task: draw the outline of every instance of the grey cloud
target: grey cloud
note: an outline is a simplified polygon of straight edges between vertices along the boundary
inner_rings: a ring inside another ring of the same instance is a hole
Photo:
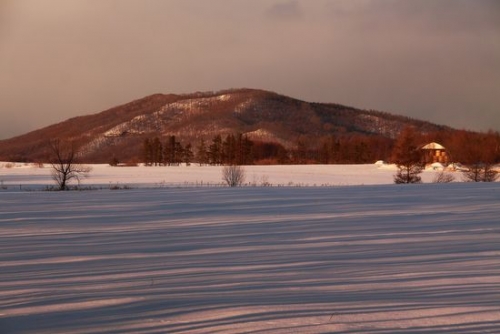
[[[327,10],[338,18],[340,17],[348,21],[353,20],[358,23],[364,24],[372,28],[379,26],[393,29],[404,26],[417,27],[428,32],[450,31],[454,32],[484,30],[485,28],[494,29],[500,28],[500,3],[496,0],[425,0],[411,1],[389,0],[366,0],[356,1],[340,0],[326,3]]]
[[[273,18],[289,20],[290,19],[296,19],[304,17],[304,13],[299,2],[296,0],[290,0],[288,1],[276,3],[267,10],[267,13],[269,17]]]
[[[341,33],[334,38],[340,52],[332,60],[343,61],[344,67],[335,71],[340,77],[349,78],[337,91],[339,98],[351,104],[371,108],[376,108],[459,127],[479,129],[500,129],[500,116],[495,109],[499,102],[500,86],[500,69],[493,64],[500,62],[500,16],[498,2],[488,1],[435,0],[429,1],[337,1],[326,4],[333,31],[341,29]],[[478,111],[481,116],[472,116]]]

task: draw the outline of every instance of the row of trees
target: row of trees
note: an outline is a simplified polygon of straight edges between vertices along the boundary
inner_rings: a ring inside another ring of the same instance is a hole
[[[144,161],[146,165],[176,165],[195,162],[208,165],[249,165],[257,163],[278,164],[308,164],[371,163],[379,159],[387,160],[398,165],[398,170],[394,178],[394,183],[421,183],[420,174],[424,168],[420,147],[426,141],[440,140],[451,149],[451,159],[462,162],[466,167],[463,172],[463,178],[467,181],[484,182],[495,181],[499,176],[492,166],[500,161],[500,135],[494,132],[476,133],[465,131],[448,132],[444,137],[434,134],[423,135],[411,127],[406,127],[394,141],[386,138],[371,136],[327,137],[315,142],[305,137],[299,138],[294,149],[288,149],[277,143],[255,142],[240,134],[231,134],[224,137],[216,135],[209,143],[202,139],[194,152],[190,143],[184,146],[173,136],[169,136],[163,144],[158,137],[144,140]],[[438,182],[451,179],[443,177]]]
[[[290,152],[293,159],[291,162],[300,164],[309,163],[334,164],[355,164],[372,163],[377,160],[384,159],[390,155],[393,143],[391,139],[378,136],[357,135],[345,136],[331,136],[323,138],[317,142],[310,140],[299,139],[297,145],[297,150]]]
[[[241,165],[264,164],[346,164],[371,163],[381,157],[388,157],[392,149],[392,140],[375,136],[353,136],[337,137],[333,136],[325,137],[318,141],[305,137],[298,138],[295,148],[287,149],[279,143],[269,142],[253,141],[243,134],[229,134],[224,137],[220,135],[214,136],[211,141],[201,139],[196,149],[189,143],[184,146],[173,136],[169,136],[164,143],[159,137],[144,139],[142,160],[147,166],[158,165],[178,165],[182,163],[188,164],[195,162],[205,165]]]
[[[169,136],[166,142],[162,142],[158,137],[145,139],[143,145],[143,161],[148,166],[153,166],[164,165],[168,166],[177,165],[184,163],[188,165],[195,161],[200,164],[215,165],[246,165],[253,164],[252,151],[253,142],[246,137],[240,134],[236,135],[231,135],[226,136],[223,140],[221,135],[216,135],[208,145],[202,138],[199,145],[196,149],[196,155],[193,151],[191,143],[189,143],[184,146],[177,140],[175,136]]]
[[[245,136],[241,134],[235,134],[237,135],[229,134],[223,140],[221,135],[216,135],[208,145],[202,139],[197,149],[197,159],[200,164],[221,165],[249,165],[254,163],[252,148],[254,143]]]
[[[194,154],[190,143],[184,146],[178,141],[177,141],[175,136],[169,136],[166,142],[162,143],[158,137],[152,139],[148,138],[144,140],[143,147],[143,161],[148,166],[169,165],[167,166],[178,165],[182,163],[190,164],[193,160]]]

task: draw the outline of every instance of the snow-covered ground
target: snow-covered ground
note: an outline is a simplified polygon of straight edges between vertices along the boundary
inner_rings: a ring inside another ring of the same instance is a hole
[[[333,186],[354,185],[393,184],[393,176],[396,172],[396,168],[392,165],[381,165],[371,164],[369,165],[299,165],[271,166],[245,166],[246,185],[261,185],[265,183],[275,186]],[[81,180],[81,186],[114,187],[155,188],[162,187],[213,186],[222,184],[222,166],[205,166],[193,165],[189,166],[129,167],[113,167],[104,164],[102,165],[89,165],[92,169],[88,178]],[[41,168],[37,165],[16,163],[0,163],[0,187],[9,188],[13,190],[21,188],[26,190],[43,188],[54,185],[51,175],[51,169],[48,164]],[[429,168],[422,174],[423,182],[432,182],[437,172]],[[460,173],[453,173],[458,180],[462,179]]]
[[[392,185],[392,169],[366,166],[277,166],[247,167],[248,181],[265,179],[274,185],[307,184],[311,187],[207,187],[207,183],[220,183],[220,169],[204,167],[115,168],[96,165],[85,185],[127,184],[132,189],[55,192],[18,190],[51,185],[49,169],[26,166],[0,169],[0,179],[5,189],[0,189],[0,333],[500,333],[500,183],[465,183],[406,185]],[[204,184],[198,187],[165,187],[177,183]],[[432,180],[433,172],[424,173],[424,180]]]

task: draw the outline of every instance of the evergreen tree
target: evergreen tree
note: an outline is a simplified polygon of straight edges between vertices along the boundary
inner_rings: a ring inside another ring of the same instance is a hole
[[[208,151],[209,159],[210,164],[214,165],[218,165],[222,164],[221,158],[222,148],[222,140],[221,135],[216,135],[213,139]]]
[[[164,157],[165,165],[170,166],[176,163],[176,152],[175,150],[176,148],[176,140],[175,136],[169,136],[164,148]]]
[[[188,143],[185,147],[183,151],[183,156],[184,164],[185,162],[188,167],[190,165],[192,161],[194,156],[191,143]]]
[[[324,140],[321,145],[319,152],[319,162],[322,164],[328,164],[330,160],[330,150],[328,141]]]
[[[297,142],[297,147],[295,155],[295,160],[294,162],[298,164],[305,164],[307,161],[307,146],[305,141],[303,138],[299,138]]]
[[[145,165],[147,166],[151,166],[153,162],[153,148],[151,140],[148,138],[146,138],[143,143],[143,160]]]
[[[417,141],[415,130],[410,127],[406,127],[401,133],[397,139],[393,151],[392,161],[398,166],[398,171],[394,178],[394,182],[398,184],[421,183],[421,178],[419,175],[423,170],[424,166],[421,162],[421,157]]]
[[[208,164],[209,162],[208,155],[204,139],[201,139],[200,142],[199,146],[198,146],[196,154],[196,158],[200,166],[204,164]]]
[[[175,138],[174,141],[174,164],[177,165],[177,166],[181,164],[184,157],[184,150],[182,144],[179,142],[175,141]]]
[[[221,163],[227,165],[231,165],[235,164],[236,148],[235,143],[235,139],[233,135],[227,135],[222,144],[221,157]]]
[[[289,152],[286,148],[281,145],[279,145],[278,149],[277,158],[277,162],[280,164],[290,164],[291,161]]]
[[[159,165],[163,162],[163,148],[160,139],[156,136],[151,143],[152,161],[150,162],[156,166]]]
[[[237,146],[237,163],[241,165],[249,165],[253,164],[253,159],[252,152],[253,142],[245,135],[245,137],[241,134],[238,135]]]
[[[361,140],[360,140],[354,144],[354,160],[353,162],[358,164],[362,163],[366,163],[370,160],[370,156],[371,156],[369,147],[365,141]]]

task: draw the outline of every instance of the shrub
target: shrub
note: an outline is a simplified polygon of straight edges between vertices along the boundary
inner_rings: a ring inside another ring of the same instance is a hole
[[[450,173],[448,173],[444,171],[441,171],[436,173],[432,182],[435,183],[449,183],[454,181],[455,179],[455,177]]]
[[[243,184],[245,177],[245,172],[243,168],[243,167],[236,165],[232,165],[228,166],[225,166],[222,171],[222,179],[226,182],[228,186],[233,187],[240,186]]]

